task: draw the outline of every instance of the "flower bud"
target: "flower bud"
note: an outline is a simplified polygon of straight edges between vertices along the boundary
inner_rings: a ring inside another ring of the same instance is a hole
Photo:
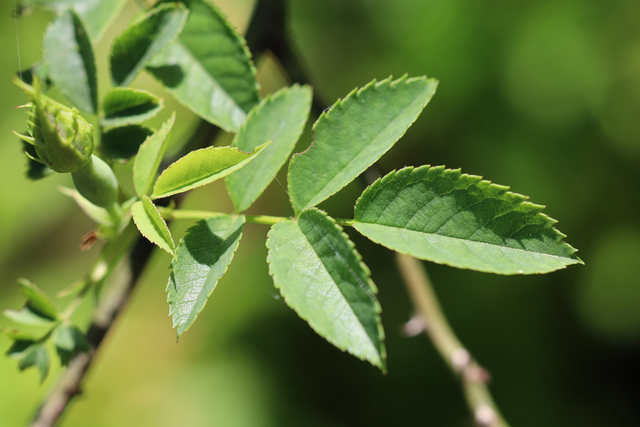
[[[38,158],[33,160],[40,161],[55,171],[61,173],[73,172],[84,166],[89,160],[94,148],[93,127],[81,116],[75,108],[69,108],[40,93],[39,80],[34,77],[33,87],[18,79],[14,79],[15,84],[26,92],[31,101],[27,126],[30,136],[16,134],[23,140],[34,145]]]

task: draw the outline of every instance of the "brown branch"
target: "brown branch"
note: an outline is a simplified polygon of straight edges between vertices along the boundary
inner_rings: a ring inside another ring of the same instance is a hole
[[[468,406],[478,427],[508,427],[507,423],[503,418],[493,400],[487,386],[489,375],[487,371],[479,365],[455,335],[442,311],[427,274],[421,262],[413,257],[398,253],[396,259],[409,294],[414,305],[421,328],[430,339],[449,367],[460,379]]]

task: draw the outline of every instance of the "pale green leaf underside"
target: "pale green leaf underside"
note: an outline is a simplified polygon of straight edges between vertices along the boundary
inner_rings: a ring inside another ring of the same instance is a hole
[[[175,245],[166,223],[153,203],[147,196],[142,196],[142,199],[134,204],[131,210],[133,219],[138,229],[143,236],[156,245],[170,254],[175,257]]]
[[[366,189],[356,204],[354,227],[368,238],[391,249],[423,259],[456,267],[500,274],[529,274],[550,272],[581,261],[575,254],[576,250],[563,241],[564,235],[554,228],[555,221],[541,213],[543,207],[526,201],[526,197],[508,191],[507,187],[496,185],[475,176],[461,174],[459,170],[447,170],[442,167],[425,166],[415,169],[411,167],[389,174]]]
[[[128,86],[138,74],[149,62],[153,57],[175,40],[185,24],[188,13],[187,9],[181,4],[172,3],[154,8],[141,19],[134,23],[116,38],[113,44],[110,59],[112,80],[116,86]]]
[[[50,363],[48,352],[43,344],[34,344],[25,350],[22,354],[18,366],[21,371],[25,370],[30,367],[34,367],[37,368],[40,374],[40,382],[43,383],[49,373]]]
[[[140,147],[134,163],[133,174],[134,185],[137,195],[141,197],[150,194],[154,183],[157,171],[165,151],[168,144],[168,135],[174,125],[176,116],[174,112],[170,118],[162,125],[160,129],[150,136],[147,139]]]
[[[69,10],[59,16],[46,30],[43,41],[43,60],[48,70],[48,75],[68,100],[80,110],[95,114],[97,110],[97,100],[98,96],[96,66],[92,45],[88,37],[86,27],[73,11]]]
[[[176,257],[172,263],[172,271],[167,287],[168,299],[173,325],[177,330],[178,337],[191,326],[200,312],[204,307],[209,297],[230,263],[241,239],[244,220],[243,216],[236,217],[222,215],[200,221],[194,226],[188,229],[186,234],[176,249]]]
[[[21,4],[37,6],[49,8],[60,14],[71,8],[80,16],[82,17],[86,24],[86,28],[93,40],[98,41],[110,23],[115,17],[123,6],[126,0],[21,0]]]
[[[97,206],[90,202],[77,192],[77,190],[64,187],[58,187],[58,190],[63,194],[73,199],[84,213],[95,222],[109,227],[113,227],[113,218],[106,209]]]
[[[286,303],[320,335],[336,346],[384,370],[385,360],[384,335],[379,315],[380,307],[375,295],[377,291],[370,278],[369,270],[362,262],[352,243],[331,218],[321,211],[313,208],[302,212],[297,221],[287,220],[275,224],[269,232],[267,243],[269,251],[268,259],[270,272]]]
[[[152,93],[143,90],[128,88],[114,88],[105,95],[103,102],[103,108],[104,116],[101,121],[103,126],[124,126],[142,122],[155,116],[163,107],[163,100]]]
[[[206,120],[228,131],[236,132],[244,121],[247,113],[258,103],[259,99],[255,68],[252,63],[243,38],[235,30],[215,5],[203,0],[188,0],[183,2],[190,11],[190,15],[178,40],[154,58],[147,70],[170,91],[178,101]]]
[[[393,82],[390,78],[380,82],[374,81],[361,89],[352,91],[344,100],[337,101],[328,113],[323,113],[314,125],[314,141],[307,151],[293,156],[289,169],[288,185],[292,204],[296,212],[320,203],[341,189],[369,167],[394,145],[416,119],[436,91],[437,81],[425,77],[409,78],[405,76]]]
[[[266,98],[249,114],[246,121],[237,134],[232,144],[243,151],[250,151],[266,141],[273,141],[252,162],[226,178],[226,184],[237,212],[246,211],[270,183],[290,155],[304,128],[309,112],[312,96],[312,90],[308,87],[295,85],[289,88],[285,88]]]
[[[222,178],[239,169],[249,162],[263,149],[270,143],[265,143],[249,153],[243,152],[234,147],[209,147],[191,152],[175,162],[162,172],[155,184],[151,199],[164,197],[183,192],[208,184],[218,179]]]

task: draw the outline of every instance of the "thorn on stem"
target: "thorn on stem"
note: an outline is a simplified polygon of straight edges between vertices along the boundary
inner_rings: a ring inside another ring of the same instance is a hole
[[[476,426],[481,427],[490,427],[494,425],[497,420],[496,412],[490,407],[486,405],[481,405],[476,408],[474,415]]]

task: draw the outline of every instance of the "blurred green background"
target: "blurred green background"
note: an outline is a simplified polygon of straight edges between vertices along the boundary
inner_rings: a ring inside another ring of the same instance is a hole
[[[294,39],[322,99],[329,103],[377,77],[426,74],[440,79],[438,92],[416,123],[380,163],[385,172],[408,165],[441,164],[503,184],[545,206],[586,264],[543,276],[503,277],[427,264],[447,315],[463,342],[492,375],[491,389],[501,410],[513,426],[625,426],[640,425],[640,241],[640,3],[636,0],[598,1],[556,0],[528,2],[451,0],[291,0],[290,26]],[[390,252],[349,231],[377,283],[387,337],[389,374],[385,375],[324,342],[278,298],[266,270],[265,226],[249,225],[235,259],[198,321],[177,345],[165,301],[168,255],[156,253],[132,300],[105,343],[80,398],[66,416],[63,426],[337,426],[392,425],[471,426],[458,384],[425,337],[405,338],[399,331],[412,312]],[[78,243],[93,226],[56,187],[71,184],[68,176],[57,176],[33,183],[24,178],[25,159],[10,129],[23,130],[24,111],[11,109],[26,99],[10,81],[16,71],[39,60],[42,33],[51,15],[40,11],[15,21],[12,0],[0,0],[0,88],[0,207],[0,307],[18,308],[22,303],[14,280],[23,275],[53,294],[81,276],[97,251],[79,252]],[[15,361],[2,357],[0,361],[0,426],[22,426],[59,374],[57,366],[42,387],[34,370],[19,374]],[[184,205],[229,211],[231,204],[221,184],[195,192]],[[111,41],[138,9],[130,4],[98,46],[102,94],[108,81],[106,59]],[[275,182],[252,212],[291,215],[284,189]],[[349,217],[362,184],[354,183],[322,207],[335,217]],[[216,2],[242,32],[250,18],[252,0]],[[257,62],[265,93],[287,83],[271,60]],[[195,124],[195,118],[180,108],[177,139]],[[155,91],[158,85],[144,75],[135,84]],[[0,351],[6,351],[10,341],[0,336]],[[190,224],[175,224],[178,236]],[[311,140],[306,134],[299,149]],[[11,325],[2,317],[0,327]]]

